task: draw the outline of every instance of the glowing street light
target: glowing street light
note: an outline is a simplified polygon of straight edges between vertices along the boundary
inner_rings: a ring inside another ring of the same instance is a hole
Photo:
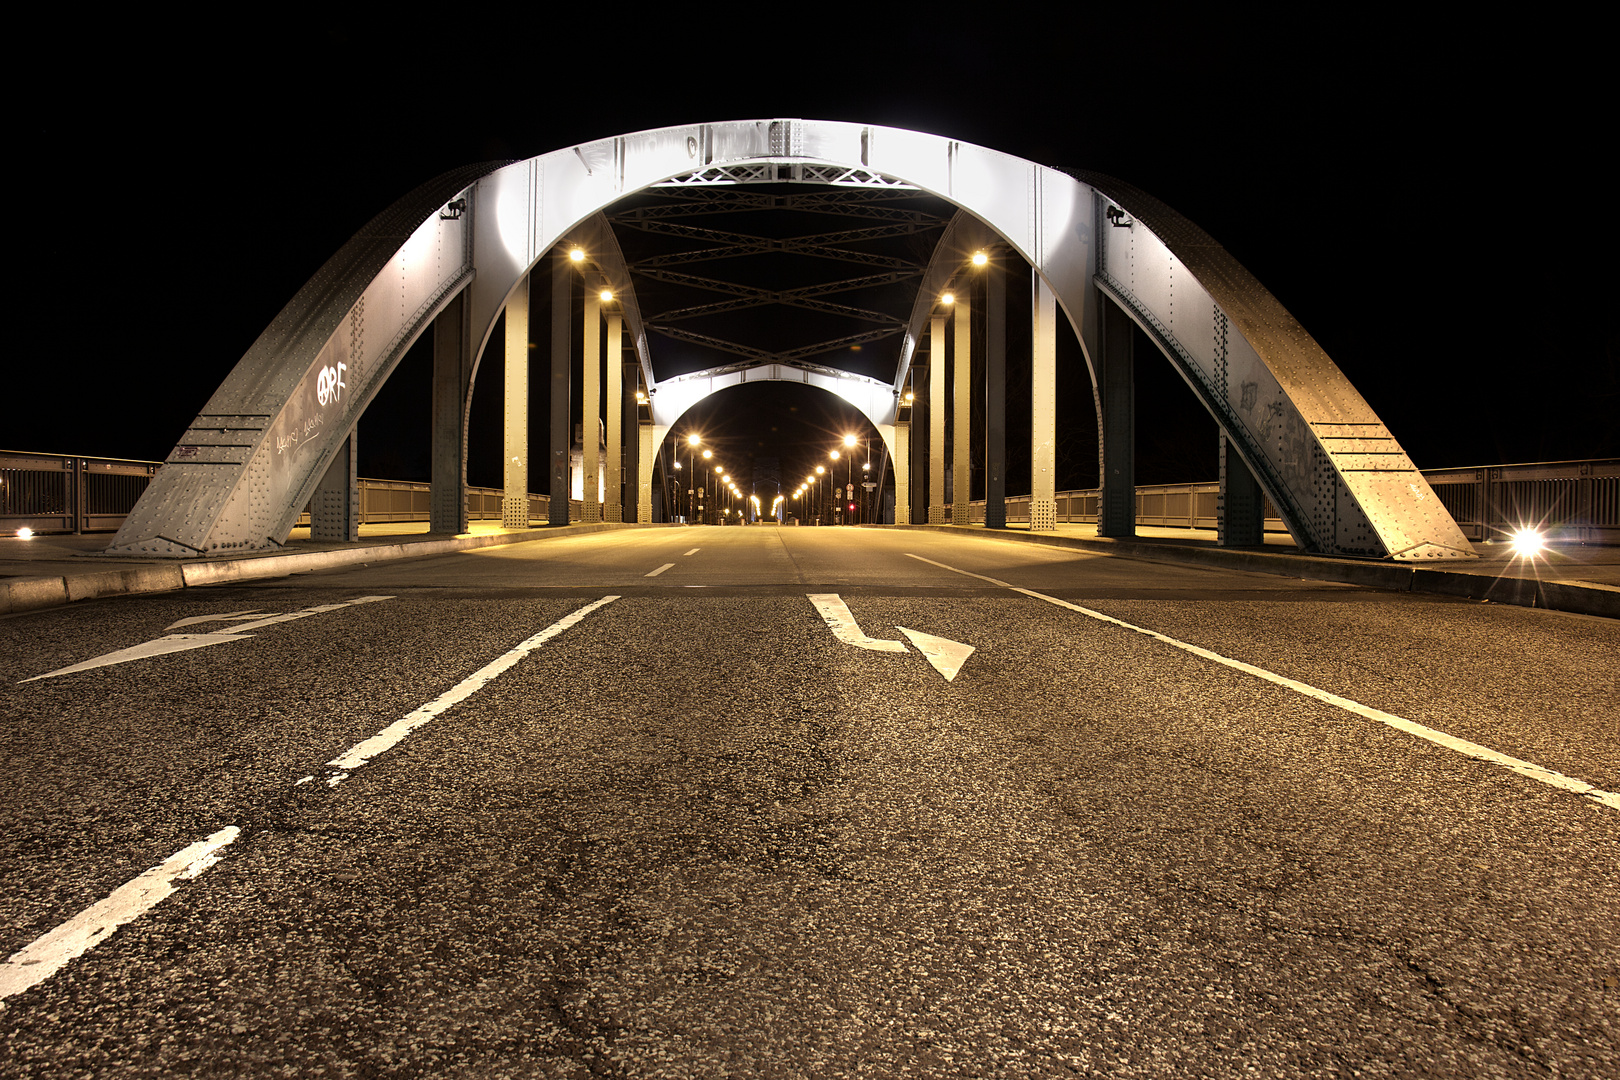
[[[583,262],[585,255],[584,251],[580,248],[576,246],[570,250],[568,254],[571,261],[577,263]]]
[[[1522,558],[1533,558],[1545,549],[1546,543],[1545,536],[1540,530],[1533,527],[1522,527],[1513,533],[1510,542],[1512,551],[1515,557]]]

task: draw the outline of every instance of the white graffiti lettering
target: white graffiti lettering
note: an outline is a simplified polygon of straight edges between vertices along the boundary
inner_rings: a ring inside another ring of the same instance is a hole
[[[325,406],[338,400],[346,386],[344,379],[347,364],[339,363],[335,366],[324,366],[317,377],[317,398],[320,405]]]

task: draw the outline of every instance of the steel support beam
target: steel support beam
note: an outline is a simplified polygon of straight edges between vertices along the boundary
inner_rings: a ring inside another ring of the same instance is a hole
[[[574,271],[566,251],[559,247],[554,256],[552,268],[550,418],[549,428],[550,472],[548,524],[555,526],[569,524],[571,422],[570,418],[571,372],[571,321]]]
[[[623,476],[622,423],[624,416],[622,324],[621,317],[616,310],[607,315],[605,371],[606,385],[605,405],[606,439],[606,462],[602,520],[609,522],[621,522],[623,518],[623,501],[622,486]]]
[[[528,427],[529,381],[529,277],[525,275],[505,305],[504,424],[504,463],[503,526],[509,529],[525,529],[529,527],[529,434]]]
[[[601,478],[601,309],[594,283],[588,283],[585,293],[582,338],[582,406],[581,422],[582,458],[582,522],[589,524],[601,522],[600,488]]]
[[[1224,432],[1220,437],[1220,489],[1217,501],[1217,546],[1257,546],[1264,543],[1264,497],[1261,487]]]
[[[433,358],[430,501],[430,532],[464,534],[468,525],[465,488],[466,454],[466,395],[471,365],[466,318],[466,297],[464,292],[449,303],[433,322]]]
[[[913,466],[909,504],[912,516],[920,524],[928,524],[930,458],[928,440],[931,423],[928,382],[931,377],[926,365],[918,365],[911,370],[913,392],[911,432],[912,436],[911,459]]]
[[[932,525],[945,524],[945,424],[946,420],[945,387],[946,362],[945,317],[935,314],[930,323],[929,396],[929,478],[928,523]]]
[[[357,476],[357,431],[352,429],[321,479],[310,502],[310,536],[313,541],[334,542],[354,542],[359,540],[360,510],[360,492]]]
[[[1133,323],[1125,311],[1106,296],[1099,296],[1098,304],[1101,361],[1099,365],[1099,429],[1100,485],[1097,531],[1100,537],[1126,538],[1135,536],[1136,507],[1134,469],[1134,402]]]
[[[985,333],[985,527],[990,528],[1006,528],[1005,488],[1006,432],[1005,404],[1006,398],[1006,348],[1005,271],[1000,259],[993,257],[986,269]]]
[[[653,471],[655,459],[655,432],[653,422],[638,422],[639,433],[638,502],[638,517],[641,523],[653,523]],[[666,521],[674,515],[671,507],[665,507],[663,511]]]
[[[622,363],[621,368],[624,391],[622,395],[621,423],[624,445],[622,471],[623,495],[623,521],[649,523],[650,513],[642,513],[640,506],[640,482],[642,455],[637,393],[639,388],[639,364],[633,353]],[[648,474],[648,489],[650,497],[650,473]]]
[[[910,481],[910,447],[911,421],[897,421],[892,459],[895,485],[895,504],[893,525],[911,525]],[[873,492],[874,499],[881,502],[882,489]],[[878,515],[881,520],[881,510]]]
[[[1033,349],[1031,371],[1031,410],[1032,426],[1030,531],[1056,531],[1055,499],[1056,345],[1058,311],[1057,298],[1042,276],[1036,273],[1033,302]]]
[[[971,524],[971,403],[972,399],[971,284],[964,281],[964,288],[955,303],[953,358],[954,374],[952,433],[952,457],[951,524],[964,526]]]

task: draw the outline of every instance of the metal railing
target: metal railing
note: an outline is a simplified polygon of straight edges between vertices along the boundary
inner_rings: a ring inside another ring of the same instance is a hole
[[[1503,536],[1529,524],[1550,530],[1555,539],[1620,545],[1620,459],[1608,459],[1428,470],[1422,473],[1468,538],[1477,541]],[[37,533],[115,532],[160,467],[161,462],[0,451],[0,533],[14,533],[25,527]],[[1215,529],[1218,482],[1140,486],[1136,489],[1137,523],[1148,526]],[[361,478],[361,523],[413,522],[429,520],[429,484]],[[1057,492],[1056,511],[1060,522],[1093,523],[1097,520],[1098,489]],[[466,494],[470,520],[501,519],[502,489],[469,487]],[[1030,496],[1007,497],[1007,520],[1013,523],[1028,523]],[[543,522],[549,515],[549,496],[530,494],[530,519]],[[1286,532],[1268,498],[1264,510],[1266,532]],[[983,522],[984,502],[971,503],[970,520]],[[570,499],[570,521],[580,518],[580,502]],[[298,524],[308,524],[307,511]]]

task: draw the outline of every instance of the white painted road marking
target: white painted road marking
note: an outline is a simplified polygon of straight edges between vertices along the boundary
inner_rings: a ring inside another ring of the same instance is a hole
[[[970,655],[977,650],[970,645],[912,630],[898,625],[896,629],[900,630],[948,682],[952,681]]]
[[[401,741],[413,731],[477,692],[547,641],[578,623],[591,613],[618,599],[618,595],[610,595],[596,601],[562,618],[472,674],[438,697],[408,714],[368,739],[354,746],[326,764],[338,771],[327,779],[328,786],[334,787],[352,771],[363,766]]]
[[[1603,790],[1583,781],[1418,723],[1203,648],[1045,594],[908,553],[910,557],[955,573],[979,579],[1087,616],[1155,639],[1164,643],[1394,728],[1469,757],[1495,764],[1518,774],[1551,786],[1590,798],[1601,805],[1620,810],[1620,794]]]
[[[873,651],[905,653],[905,644],[897,640],[873,639],[862,632],[848,607],[838,594],[807,594],[809,599],[816,608],[837,639],[847,644]]]
[[[660,575],[675,565],[674,563],[663,564],[663,565],[643,576],[648,577],[655,577]]]
[[[120,664],[140,659],[242,640],[251,636],[248,631],[342,609],[351,606],[391,599],[391,596],[364,596],[344,602],[317,606],[286,614],[260,618],[225,631],[195,634],[173,634],[20,681],[19,684],[81,671]],[[235,615],[200,617],[175,623],[171,628],[187,624],[236,618],[254,613],[246,612]]]
[[[244,619],[260,614],[259,609],[250,609],[241,612],[226,614],[221,614],[184,618],[169,625],[166,630],[176,630],[186,626],[210,622],[217,622]]]
[[[144,872],[103,899],[13,954],[0,968],[0,1001],[44,981],[72,960],[106,940],[114,929],[137,918],[176,891],[175,880],[195,878],[218,860],[218,852],[239,837],[240,829],[231,825],[175,853],[158,866]]]
[[[847,605],[838,594],[806,594],[839,641],[872,651],[906,653],[905,644],[899,641],[871,638],[862,632]],[[976,650],[974,646],[896,626],[947,681],[952,681],[968,657]]]
[[[695,547],[684,553],[683,557],[692,555],[698,552],[701,548]]]

